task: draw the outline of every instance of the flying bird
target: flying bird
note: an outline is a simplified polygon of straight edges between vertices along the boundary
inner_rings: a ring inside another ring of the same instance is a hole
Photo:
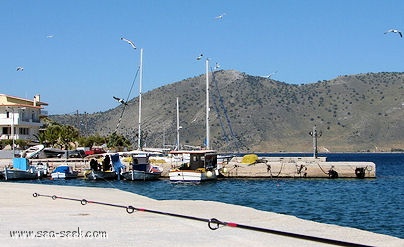
[[[113,98],[122,104],[127,105],[127,104],[123,99],[113,96]]]
[[[46,38],[53,38],[54,37],[53,33],[52,35],[47,35]]]
[[[393,33],[397,33],[401,36],[399,37],[404,37],[402,36],[402,32],[399,30],[395,29],[391,29],[387,31],[383,34],[391,33],[389,32]]]
[[[122,37],[121,36],[121,40],[125,41],[132,46],[133,49],[136,49],[136,47],[133,42],[129,40]]]
[[[203,56],[203,54],[201,54],[195,59],[200,60],[201,60]]]
[[[25,69],[22,67],[17,67],[16,71],[23,71]]]
[[[269,74],[270,75],[262,76],[268,79],[270,79],[273,75],[277,73],[277,71],[274,72]]]
[[[215,19],[223,19],[224,15],[226,15],[226,13],[224,13],[220,15],[215,17]]]

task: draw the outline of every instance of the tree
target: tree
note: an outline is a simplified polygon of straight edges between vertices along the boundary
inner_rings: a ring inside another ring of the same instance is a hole
[[[96,134],[97,135],[93,135],[86,137],[79,137],[77,140],[80,146],[89,147],[91,148],[92,147],[95,145],[101,145],[106,143],[107,142],[107,138]]]
[[[62,125],[60,129],[58,143],[66,149],[69,149],[70,145],[70,143],[75,141],[77,140],[79,136],[79,132],[78,129],[74,128],[73,126],[67,125]]]
[[[69,125],[62,125],[52,121],[48,121],[45,125],[46,130],[40,133],[36,136],[40,143],[53,147],[56,145],[60,146],[62,148],[68,149],[71,142],[73,142],[77,140],[79,136],[79,131],[75,128]]]
[[[113,147],[118,149],[121,148],[126,147],[130,147],[131,145],[130,141],[125,138],[124,136],[120,135],[115,132],[114,132],[109,136],[107,138],[107,146],[109,147]]]

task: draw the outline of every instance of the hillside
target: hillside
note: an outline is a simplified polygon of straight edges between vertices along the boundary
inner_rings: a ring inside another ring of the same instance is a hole
[[[332,80],[300,85],[290,84],[229,70],[214,72],[210,84],[210,125],[211,147],[220,151],[305,152],[312,152],[312,140],[309,134],[315,124],[322,135],[319,139],[320,151],[338,152],[343,151],[390,151],[394,149],[404,149],[404,73],[372,73],[341,76]],[[205,74],[157,88],[142,95],[142,131],[147,132],[146,145],[150,147],[160,147],[164,144],[174,144],[176,140],[176,97],[179,97],[180,111],[180,144],[198,146],[203,145],[205,134]],[[59,123],[68,124],[78,127],[83,134],[94,134],[107,135],[114,132],[123,109],[123,105],[105,112],[75,115],[55,115],[50,117]],[[138,97],[128,101],[118,131],[136,143],[135,137],[138,126]]]

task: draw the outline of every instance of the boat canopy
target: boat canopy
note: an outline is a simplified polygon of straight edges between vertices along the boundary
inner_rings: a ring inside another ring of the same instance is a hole
[[[203,154],[212,153],[216,153],[216,150],[180,150],[178,151],[171,151],[170,154]]]
[[[29,169],[29,164],[28,159],[24,158],[13,158],[13,168],[16,169],[25,171]]]
[[[69,170],[69,166],[61,166],[57,167],[54,171],[56,174],[56,172],[63,173],[69,173],[70,169]]]
[[[111,160],[112,163],[115,171],[119,171],[126,166],[121,163],[120,158],[118,153],[113,153],[115,154],[110,154]]]

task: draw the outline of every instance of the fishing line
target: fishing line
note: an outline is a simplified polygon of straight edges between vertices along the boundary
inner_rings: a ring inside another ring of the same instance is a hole
[[[208,223],[208,227],[212,230],[216,230],[220,228],[225,226],[239,228],[254,231],[267,233],[289,237],[330,244],[341,246],[364,247],[370,247],[367,245],[360,244],[331,239],[305,235],[277,230],[246,225],[230,222],[222,221],[215,218],[211,218],[209,219],[186,215],[167,212],[153,210],[144,208],[140,208],[132,206],[127,206],[103,202],[87,200],[88,199],[81,199],[65,197],[53,195],[44,195],[37,193],[33,193],[33,197],[45,197],[50,198],[53,200],[60,199],[80,202],[82,206],[83,205],[91,204],[95,204],[114,207],[121,208],[125,209],[128,214],[132,214],[136,211],[145,212],[162,215],[175,217],[204,222]]]

